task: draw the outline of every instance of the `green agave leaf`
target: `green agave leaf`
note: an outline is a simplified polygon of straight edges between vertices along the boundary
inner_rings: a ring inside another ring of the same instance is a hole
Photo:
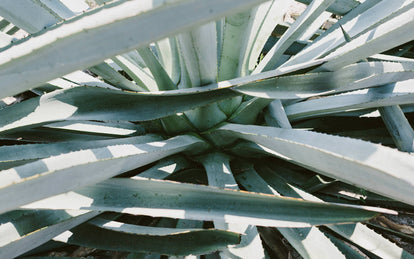
[[[136,64],[129,58],[127,54],[122,54],[124,55],[119,55],[115,57],[112,57],[112,60],[136,83],[139,87],[139,91],[143,91],[140,89],[144,89],[144,91],[157,91],[157,84],[154,77],[151,73],[148,68],[141,67]]]
[[[10,140],[17,141],[21,143],[50,143],[61,142],[80,141],[105,140],[110,139],[114,139],[114,136],[106,135],[88,134],[73,132],[73,131],[57,130],[40,127],[41,128],[28,129],[21,131],[17,131],[4,134],[1,134],[0,139],[5,140]]]
[[[118,136],[125,136],[142,135],[145,133],[145,129],[140,125],[127,122],[106,122],[84,121],[64,121],[62,122],[58,122],[45,125],[41,126],[44,128],[64,130],[78,132],[83,132],[89,134],[98,134]]]
[[[344,256],[332,243],[319,229],[315,227],[309,228],[278,228],[278,230],[300,254],[304,258],[345,258]],[[247,189],[245,190],[263,193],[272,194],[277,196],[281,195],[271,187],[259,176],[251,164],[238,164],[237,167],[243,169],[241,174],[237,175],[237,181]]]
[[[140,86],[128,80],[109,65],[104,62],[89,68],[87,69],[89,70],[95,74],[100,76],[103,79],[108,82],[112,85],[116,87],[124,90],[137,91],[146,91],[147,89],[143,87],[143,85]]]
[[[394,47],[410,41],[414,39],[414,37],[409,34],[414,24],[413,11],[414,3],[410,3],[399,10],[401,14],[397,15],[393,14],[390,19],[354,38],[349,42],[338,48],[327,56],[325,58],[331,59],[319,68],[319,71],[333,71],[345,66],[366,58],[374,54],[380,53]]]
[[[47,144],[32,144],[8,146],[0,146],[0,169],[4,169],[28,163],[38,159],[59,155],[65,153],[87,149],[91,149],[108,146],[130,144],[139,144],[163,140],[160,136],[149,134],[150,135],[136,137],[101,140],[81,141],[63,142]]]
[[[260,54],[268,38],[277,24],[281,21],[288,7],[293,1],[285,0],[287,1],[269,1],[253,9],[250,14],[250,20],[248,25],[248,29],[242,42],[242,48],[240,53],[238,73],[239,76],[245,76],[249,75],[256,65]]]
[[[272,100],[268,99],[258,98],[253,98],[249,100],[242,103],[229,119],[230,122],[242,124],[254,124],[256,121],[259,114]]]
[[[220,109],[217,103],[214,103],[209,105],[201,107],[197,109],[191,110],[184,112],[186,117],[191,123],[195,127],[200,131],[208,130],[213,127],[226,120],[227,118],[226,114]]]
[[[0,123],[0,132],[27,126],[35,126],[47,123],[65,120],[85,120],[144,121],[156,119],[212,103],[224,99],[239,95],[227,89],[217,92],[207,91],[199,93],[195,92],[190,95],[180,95],[180,91],[165,93],[135,93],[92,87],[77,87],[52,92],[39,97],[30,99],[4,109],[0,110],[0,115],[3,119]]]
[[[217,49],[216,24],[213,22],[201,26],[188,32],[183,33],[178,36],[178,40],[181,54],[191,82],[191,86],[201,86],[217,82]]]
[[[157,164],[141,173],[134,177],[131,178],[134,179],[138,179],[142,178],[153,179],[163,179],[171,175],[172,174],[181,170],[190,168],[191,164],[187,159],[181,156],[174,156],[163,159],[161,159]]]
[[[328,10],[329,12],[341,15],[345,15],[360,4],[359,1],[355,0],[336,0],[327,8],[327,12]],[[299,0],[297,1],[308,5],[311,4],[312,0]]]
[[[180,62],[178,49],[175,37],[171,37],[155,42],[155,46],[158,58],[163,67],[175,85],[179,83],[181,75],[180,66]]]
[[[281,99],[305,98],[318,95],[323,95],[377,86],[410,79],[414,77],[414,65],[403,63],[379,62],[365,62],[351,65],[333,72],[310,73],[301,75],[283,76],[260,81],[256,81],[237,86],[232,90],[245,94],[262,98]]]
[[[223,26],[223,40],[221,52],[219,53],[220,59],[218,74],[218,81],[228,80],[237,77],[238,75],[239,58],[241,54],[242,45],[238,43],[243,41],[248,29],[248,23],[250,19],[250,11],[234,14],[233,16],[225,17],[225,21]]]
[[[93,184],[119,174],[153,162],[159,159],[176,153],[194,148],[202,149],[206,143],[195,137],[189,136],[179,136],[168,140],[156,142],[151,142],[144,144],[133,144],[115,145],[73,152],[39,160],[34,162],[6,170],[1,171],[0,178],[1,182],[0,197],[0,212],[5,212],[31,202],[75,189],[86,185]],[[10,195],[16,195],[19,199],[10,200]],[[87,172],[95,172],[92,174]]]
[[[327,30],[323,35],[319,37],[310,45],[281,66],[285,67],[315,59],[320,58],[331,52],[346,43],[346,41],[339,25],[339,23],[352,39],[354,39],[363,33],[372,30],[378,30],[378,26],[387,21],[401,8],[408,11],[411,1],[407,0],[388,1],[368,0],[356,7],[348,13],[337,23]],[[361,55],[355,57],[355,61],[360,60],[367,56],[362,57]],[[371,51],[366,51],[365,53],[370,55]],[[371,54],[376,54],[382,52],[380,51]],[[353,40],[354,44],[359,41]],[[364,44],[361,40],[359,43]],[[358,22],[358,26],[354,25]]]
[[[263,71],[267,71],[275,68],[275,66],[278,62],[286,50],[299,38],[308,30],[310,24],[311,24],[336,0],[316,0],[311,2],[309,6],[306,9],[294,23],[289,28],[276,43],[272,48],[260,62],[253,72],[254,73],[259,73]]]
[[[181,133],[189,132],[193,132],[197,130],[184,113],[177,113],[177,114],[161,118],[160,121],[161,122],[165,132],[170,135],[183,134]]]
[[[24,253],[45,243],[54,237],[94,217],[100,213],[98,212],[76,211],[47,211],[14,211],[0,215],[0,231],[1,235],[0,244],[0,254],[1,258],[14,258]]]
[[[287,115],[290,121],[295,120],[323,115],[356,110],[396,105],[411,104],[414,102],[412,90],[411,86],[414,81],[413,79],[378,87],[373,89],[361,90],[344,94],[332,96],[296,103],[284,107]]]
[[[66,242],[66,243],[92,247],[100,249],[119,251],[140,252],[147,252],[171,255],[203,254],[212,252],[230,245],[236,244],[240,242],[240,234],[227,231],[212,229],[191,229],[161,228],[132,225],[114,221],[109,221],[98,218],[70,230],[55,238],[54,240]]]
[[[111,211],[142,215],[185,219],[208,220],[220,221],[230,223],[286,227],[308,227],[312,225],[341,223],[359,221],[368,219],[377,214],[376,212],[334,204],[307,202],[297,199],[283,198],[267,195],[227,190],[206,186],[165,181],[112,178],[112,179],[103,181],[95,185],[81,188],[75,191],[59,195],[26,205],[21,207],[27,209],[81,209],[101,211]]]
[[[383,146],[362,141],[301,130],[246,125],[228,124],[217,129],[218,132],[229,132],[229,136],[241,138],[258,144],[271,154],[306,167],[325,175],[363,188],[382,195],[413,205],[414,175],[410,172],[414,171],[414,158],[408,154]],[[399,187],[397,191],[395,185]]]
[[[274,127],[287,128],[292,128],[292,127],[287,117],[286,113],[282,104],[280,100],[276,99],[276,100],[272,101],[267,107],[265,111],[265,117],[266,123],[270,126]]]
[[[157,85],[157,89],[160,90],[172,90],[177,89],[176,85],[175,85],[154,54],[151,50],[150,47],[145,47],[138,49],[138,52],[151,72]]]
[[[241,241],[239,245],[226,249],[220,252],[221,258],[232,258],[236,257],[243,258],[264,258],[265,253],[256,227],[243,224],[228,224],[218,221],[220,222],[214,222],[215,228],[232,231],[245,234],[241,237]],[[210,153],[199,158],[203,164],[207,174],[208,180],[208,184],[211,186],[235,190],[239,190],[238,185],[233,176],[230,166],[230,157],[222,153]]]
[[[328,228],[350,241],[362,247],[368,251],[381,258],[413,258],[413,256],[387,239],[360,223],[355,224],[331,225]],[[301,198],[314,201],[321,201],[320,199],[306,192],[287,183],[285,179],[274,172],[265,166],[260,166],[259,174],[273,187],[279,191],[284,195],[290,197]]]
[[[410,124],[399,106],[386,106],[384,107],[380,107],[379,111],[383,120],[395,143],[399,150],[409,152],[414,152],[414,132]]]
[[[29,33],[34,33],[64,20],[56,12],[49,8],[44,4],[38,2],[32,1],[19,1],[19,3],[9,0],[5,0],[0,3],[0,15],[17,26],[23,29]],[[70,16],[74,15],[69,9],[65,8],[66,14],[72,14]],[[31,19],[28,17],[36,17],[35,19]],[[64,6],[60,5],[63,11]],[[68,18],[67,16],[64,18]]]
[[[66,22],[9,48],[3,51],[0,56],[0,81],[1,97],[10,96],[39,85],[47,81],[81,68],[89,67],[103,61],[104,58],[117,55],[150,43],[211,20],[215,20],[221,16],[239,12],[241,9],[248,8],[263,1],[259,0],[205,1],[198,1],[178,0],[154,3],[150,0],[146,1],[138,0],[134,1],[118,1],[93,10],[79,16],[75,19]],[[141,26],[146,23],[152,26]],[[11,83],[16,87],[10,88]],[[24,78],[20,75],[24,73]],[[54,47],[50,48],[51,43]]]

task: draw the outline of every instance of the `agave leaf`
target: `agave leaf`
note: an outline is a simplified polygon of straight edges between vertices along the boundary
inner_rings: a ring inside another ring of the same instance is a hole
[[[275,27],[281,20],[286,10],[293,1],[288,0],[284,1],[279,1],[275,0],[273,1],[269,1],[257,7],[251,11],[248,29],[245,37],[242,42],[243,44],[239,61],[239,76],[245,76],[249,75],[256,65],[260,54],[269,36]]]
[[[94,217],[100,213],[98,212],[76,211],[14,211],[0,215],[0,231],[1,235],[0,248],[0,256],[3,258],[14,258],[24,253],[45,243],[54,237]]]
[[[276,63],[277,63],[287,49],[292,45],[294,41],[301,37],[309,28],[309,24],[313,23],[315,19],[317,19],[334,0],[313,0],[310,4],[306,9],[294,23],[289,28],[276,43],[254,70],[253,73],[259,73],[263,71],[267,71],[275,68]]]
[[[99,64],[89,68],[89,70],[95,74],[100,76],[103,79],[108,82],[112,85],[116,87],[124,90],[137,91],[147,91],[147,87],[146,89],[143,85],[140,86],[132,82],[124,77],[105,62],[103,62]]]
[[[327,8],[327,12],[328,10],[329,12],[341,15],[345,15],[360,4],[359,1],[355,0],[336,0]],[[312,0],[299,0],[297,1],[308,5],[311,4]]]
[[[104,140],[81,141],[63,142],[47,144],[30,144],[24,145],[4,146],[0,147],[0,168],[1,170],[28,163],[38,159],[54,156],[65,153],[87,149],[91,149],[113,145],[134,144],[139,144],[163,140],[160,136],[150,134],[150,135],[135,137]]]
[[[17,2],[10,0],[5,0],[0,3],[0,15],[17,26],[21,28],[30,33],[34,33],[39,31],[45,28],[55,24],[63,20],[56,12],[49,8],[45,5],[35,1],[21,1]],[[72,13],[69,9],[66,8],[66,13]],[[62,4],[60,8],[65,8]]]
[[[404,63],[376,62],[365,62],[351,65],[333,72],[308,73],[301,75],[284,76],[243,84],[232,89],[241,93],[258,97],[276,99],[274,98],[282,99],[305,98],[318,95],[330,94],[382,85],[413,78],[414,74],[414,66],[410,64]]]
[[[175,37],[170,37],[156,42],[155,47],[157,51],[157,55],[160,62],[167,73],[175,85],[179,83],[181,75],[180,66],[180,62],[177,44],[176,43]]]
[[[288,117],[291,121],[306,118],[320,116],[324,114],[331,114],[341,112],[378,107],[396,105],[411,104],[414,102],[411,84],[412,86],[413,79],[378,87],[373,89],[361,90],[344,94],[325,97],[323,98],[305,101],[285,106],[285,110]]]
[[[213,127],[226,120],[227,118],[226,114],[220,109],[217,103],[214,103],[209,105],[201,107],[197,109],[191,110],[184,112],[186,117],[191,123],[196,128],[201,131],[207,130]]]
[[[128,224],[97,218],[85,224],[81,225],[62,234],[54,239],[55,240],[77,245],[94,247],[94,248],[117,251],[142,252],[146,252],[173,255],[202,254],[212,252],[230,245],[239,243],[240,239],[240,234],[227,231],[212,229],[185,229],[148,227]]]
[[[173,83],[171,79],[167,73],[161,65],[156,57],[149,47],[145,47],[138,49],[138,52],[151,72],[157,85],[157,89],[160,90],[172,90],[177,89],[176,85]]]
[[[127,122],[105,122],[83,121],[64,121],[62,122],[58,122],[45,125],[41,126],[44,128],[64,130],[79,132],[83,132],[89,134],[101,134],[106,135],[121,136],[142,135],[145,133],[145,129],[140,125]]]
[[[246,257],[249,258],[264,258],[264,250],[258,233],[256,227],[245,224],[228,224],[218,221],[220,222],[214,222],[215,227],[220,229],[232,231],[245,234],[241,237],[241,241],[239,245],[226,249],[220,252],[222,258]],[[239,190],[238,185],[233,176],[230,166],[230,157],[222,153],[210,153],[210,154],[200,157],[200,159],[206,171],[208,179],[208,184],[211,186],[235,190]]]
[[[135,93],[92,87],[78,87],[51,92],[39,97],[33,98],[1,110],[0,112],[2,119],[0,123],[0,132],[27,126],[36,126],[42,124],[66,120],[101,120],[106,121],[110,120],[119,121],[144,121],[151,120],[163,117],[238,95],[238,94],[227,89],[218,93],[207,91],[198,93],[194,92],[190,95],[180,95],[180,91],[168,93]]]
[[[340,21],[340,23],[343,28],[350,36],[353,39],[370,30],[378,30],[378,26],[387,21],[394,15],[391,15],[400,9],[404,10],[408,10],[410,9],[408,5],[412,2],[408,0],[386,1],[371,0],[373,1],[366,1],[358,6],[343,17]],[[305,49],[281,66],[283,67],[292,65],[323,57],[347,42],[346,41],[338,22],[336,23],[321,36],[319,37]],[[364,58],[360,54],[355,60],[360,60]],[[380,52],[376,52],[371,54],[376,54]],[[367,55],[371,50],[366,52]],[[354,25],[358,22],[358,26]],[[380,31],[385,33],[385,31]]]
[[[292,128],[292,127],[287,117],[286,113],[282,104],[280,100],[278,99],[277,99],[273,101],[267,106],[265,113],[265,117],[266,123],[270,126],[274,127],[287,128]]]
[[[216,130],[231,133],[230,136],[252,141],[267,149],[270,154],[281,157],[289,161],[297,163],[327,176],[335,178],[385,196],[413,205],[414,176],[411,172],[414,168],[414,158],[408,154],[387,147],[358,140],[299,130],[247,125],[228,124]],[[399,186],[398,190],[393,186]]]
[[[258,98],[253,98],[249,100],[242,103],[229,119],[230,122],[242,124],[254,124],[256,121],[259,114],[272,100],[268,99]]]
[[[278,228],[278,230],[300,254],[304,258],[345,258],[344,256],[332,243],[319,229],[315,227],[309,228]],[[280,196],[280,194],[266,183],[257,173],[251,164],[238,164],[237,166],[243,169],[241,174],[237,175],[237,181],[247,189],[245,190],[262,193],[266,193]]]
[[[161,159],[157,164],[134,177],[131,178],[134,179],[138,179],[142,178],[153,179],[163,179],[169,176],[174,173],[184,169],[190,168],[191,163],[188,160],[181,156],[173,156],[163,159]]]
[[[340,47],[326,57],[329,61],[322,65],[318,70],[321,71],[333,71],[344,66],[351,64],[377,53],[380,53],[391,48],[413,40],[414,36],[410,35],[411,28],[414,26],[413,9],[414,3],[412,3],[408,10],[401,14],[364,33],[341,47]]]
[[[220,54],[220,60],[218,74],[218,80],[221,81],[231,79],[237,77],[238,74],[239,58],[241,54],[241,46],[240,42],[242,42],[248,28],[248,23],[250,19],[250,13],[251,12],[247,11],[230,16],[225,18],[225,22],[224,27],[222,48]]]
[[[327,226],[327,227],[343,237],[355,243],[370,252],[381,258],[412,258],[413,256],[393,243],[367,227],[360,223],[355,224],[333,225]],[[273,187],[278,190],[284,195],[290,197],[302,198],[308,200],[317,201],[321,201],[320,199],[306,192],[287,183],[286,180],[275,172],[264,166],[261,166],[259,172],[262,177]]]
[[[213,187],[165,181],[151,180],[113,178],[99,183],[95,185],[81,188],[75,191],[59,195],[22,206],[26,209],[81,209],[103,211],[111,211],[150,216],[188,219],[222,221],[228,223],[249,224],[256,225],[286,227],[308,227],[312,225],[341,223],[359,221],[368,219],[377,214],[377,212],[335,204],[308,202],[296,199],[283,198],[267,195],[218,189]]]
[[[395,143],[399,150],[409,152],[414,152],[414,132],[410,124],[399,106],[387,106],[385,107],[380,107],[379,110],[381,114],[381,117],[383,120]]]
[[[112,60],[131,78],[136,84],[140,90],[138,91],[142,91],[141,89],[149,90],[152,91],[156,91],[157,89],[157,85],[155,80],[153,76],[148,69],[146,69],[137,65],[133,62],[131,61],[127,55],[128,54],[123,54],[125,55],[119,55],[115,57],[112,57]]]
[[[167,156],[198,146],[199,149],[205,145],[203,141],[195,137],[189,136],[179,136],[168,140],[135,145],[133,144],[115,145],[73,152],[43,159],[7,170],[3,170],[0,177],[1,181],[0,197],[1,203],[0,211],[3,212],[16,208],[21,205],[87,185],[95,183],[127,171],[150,163]],[[10,201],[10,197],[14,193],[21,198]],[[92,171],[96,173],[93,174],[85,174]]]
[[[181,52],[192,86],[201,86],[217,82],[217,50],[216,27],[216,23],[211,22],[188,32],[183,33],[178,36],[178,40]]]
[[[250,7],[262,0],[207,1],[178,1],[158,2],[154,4],[152,0],[145,1],[138,0],[134,1],[118,1],[83,14],[74,19],[53,28],[9,48],[0,54],[0,88],[2,93],[0,97],[10,96],[39,85],[47,81],[81,68],[89,67],[103,61],[107,57],[115,56],[186,29],[218,18],[223,15],[240,12],[241,9]],[[141,26],[146,23],[152,26]],[[20,73],[26,74],[23,78]],[[49,48],[52,43],[54,48]],[[12,84],[16,87],[8,87]]]
[[[112,89],[119,89],[94,77],[82,71],[76,71],[74,72],[66,75],[61,78],[63,79],[78,85],[83,85],[94,86]],[[47,82],[50,83],[50,82],[51,81]]]

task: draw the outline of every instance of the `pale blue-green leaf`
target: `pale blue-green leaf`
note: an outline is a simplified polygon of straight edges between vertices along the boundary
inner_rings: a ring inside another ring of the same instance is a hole
[[[55,24],[63,20],[58,14],[51,9],[37,1],[24,0],[22,1],[5,0],[0,2],[0,15],[17,26],[23,29],[29,33],[34,33],[39,31],[45,28]]]
[[[308,227],[312,225],[344,223],[366,220],[377,214],[376,212],[354,208],[336,204],[308,202],[296,199],[283,198],[267,195],[219,189],[214,187],[155,180],[146,180],[113,178],[67,193],[59,195],[25,205],[21,208],[30,209],[81,209],[103,211],[111,211],[150,216],[186,219],[224,221],[223,222],[266,226],[289,227]]]
[[[134,179],[145,178],[156,179],[163,179],[169,176],[174,173],[184,169],[190,168],[191,164],[186,158],[182,156],[177,155],[175,156],[170,157],[163,159],[161,159],[157,164],[141,173],[134,177],[131,178]]]
[[[413,79],[411,79],[371,89],[361,90],[353,92],[316,99],[297,103],[285,106],[285,110],[288,117],[291,121],[306,118],[349,111],[395,105],[414,104],[414,96],[412,87]]]
[[[130,59],[126,54],[122,55],[119,55],[111,58],[130,78],[131,78],[140,89],[147,89],[150,91],[157,91],[157,84],[154,77],[151,73],[148,68],[144,68],[136,64],[132,61]]]
[[[124,90],[137,91],[146,91],[147,89],[132,82],[123,76],[114,69],[111,66],[104,62],[89,68],[88,69],[95,74],[101,77],[112,85],[116,87]]]
[[[248,27],[248,23],[250,19],[250,11],[234,14],[233,16],[225,17],[225,21],[223,27],[223,40],[221,52],[219,53],[220,59],[218,74],[218,81],[228,80],[237,77],[238,73],[239,59],[241,55],[241,50],[242,44],[240,44],[246,36]]]
[[[220,109],[217,103],[212,104],[195,109],[184,112],[184,114],[194,127],[201,131],[207,130],[213,127],[226,120],[227,118],[226,114]]]
[[[335,94],[336,93],[377,86],[410,79],[414,77],[414,65],[406,63],[382,62],[364,62],[347,66],[334,72],[327,72],[311,73],[299,75],[277,77],[265,80],[255,81],[234,87],[233,90],[246,94],[263,98],[278,99],[284,99],[305,98],[317,95]]]
[[[54,238],[54,240],[61,241],[66,243],[92,247],[107,250],[137,252],[146,252],[171,255],[203,254],[212,252],[230,245],[238,244],[240,241],[240,234],[228,231],[212,229],[185,229],[149,227],[127,224],[115,221],[109,221],[98,218],[64,233]]]
[[[272,101],[267,107],[265,111],[265,116],[266,123],[270,126],[274,127],[287,128],[292,128],[292,127],[287,117],[286,113],[282,104],[280,100],[276,99],[276,100]]]
[[[374,0],[369,0],[357,6],[340,20],[340,23],[346,32],[353,38],[354,38],[370,29],[375,29],[380,24],[388,19],[400,8],[402,8],[411,2],[410,0],[382,1]],[[322,57],[342,45],[346,43],[346,42],[338,22],[336,23],[321,36],[319,37],[305,49],[281,66],[283,67],[298,64]],[[361,57],[356,57],[356,60],[361,60]],[[376,52],[371,54],[376,54],[380,52]],[[358,22],[358,26],[354,25]]]
[[[310,4],[294,23],[288,29],[260,62],[253,72],[254,73],[259,73],[263,71],[267,71],[275,68],[275,66],[286,50],[308,30],[310,24],[312,24],[331,4],[335,0],[313,0]],[[321,27],[319,23],[318,28]]]
[[[62,122],[58,122],[45,125],[41,126],[44,128],[57,129],[61,130],[65,130],[77,132],[82,132],[92,134],[99,134],[117,136],[125,136],[142,135],[145,133],[145,129],[141,125],[128,122],[106,122],[84,121],[64,121]]]
[[[151,72],[157,85],[157,90],[172,90],[177,89],[176,85],[173,83],[170,77],[161,65],[157,58],[151,50],[150,47],[142,47],[137,50],[139,54]]]
[[[355,224],[333,225],[327,226],[327,227],[347,239],[357,244],[365,249],[382,258],[413,258],[410,254],[387,239],[360,223]],[[306,192],[287,183],[285,179],[272,170],[265,166],[261,166],[258,172],[270,185],[279,191],[284,195],[289,197],[300,198],[313,201],[321,201],[320,199]]]
[[[0,115],[3,119],[0,123],[0,132],[27,126],[35,126],[48,123],[66,120],[99,120],[108,121],[112,120],[117,121],[146,121],[164,117],[173,114],[216,102],[231,97],[237,96],[239,94],[227,89],[217,92],[212,91],[198,92],[193,92],[188,95],[182,95],[180,90],[167,93],[135,93],[92,87],[76,87],[71,89],[58,90],[39,97],[32,98],[28,100],[0,110]]]
[[[45,82],[78,69],[89,67],[103,61],[106,58],[121,54],[165,37],[218,18],[221,16],[239,12],[263,1],[259,0],[203,1],[177,0],[165,2],[161,1],[154,2],[150,0],[136,0],[132,1],[118,1],[92,10],[73,19],[13,46],[0,53],[0,81],[1,97],[7,97],[37,86]],[[49,48],[52,43],[54,48]],[[143,27],[142,24],[149,24]]]
[[[182,133],[189,132],[193,132],[197,130],[184,113],[177,113],[177,114],[161,118],[160,121],[166,133],[170,135],[176,135]]]
[[[414,132],[409,122],[400,107],[396,105],[397,106],[390,106],[380,107],[379,111],[384,122],[386,126],[398,149],[402,151],[409,152],[414,152]]]
[[[282,129],[271,127],[229,124],[221,127],[217,131],[228,132],[230,136],[252,141],[267,149],[269,153],[306,167],[325,175],[366,189],[379,194],[410,204],[414,204],[414,176],[412,172],[414,168],[414,157],[401,151],[359,140],[294,129]],[[399,186],[398,190],[394,186]]]
[[[1,258],[14,258],[43,244],[50,240],[54,237],[86,221],[99,214],[99,212],[75,211],[29,211],[27,212],[13,211],[0,216],[0,234],[1,232],[0,254]],[[7,218],[13,215],[19,217]]]
[[[217,50],[216,27],[216,23],[212,22],[197,28],[196,28],[188,32],[183,33],[178,36],[179,49],[182,57],[192,85],[193,87],[205,85],[217,82]]]
[[[131,144],[115,145],[92,149],[77,151],[43,159],[7,170],[3,170],[0,175],[1,182],[0,197],[0,212],[5,212],[31,202],[75,189],[79,187],[96,183],[122,173],[153,162],[161,158],[184,151],[188,151],[193,148],[199,150],[205,147],[205,142],[195,137],[183,135],[165,141],[151,142],[144,144]],[[20,198],[11,200],[9,197],[15,195]],[[95,172],[92,174],[87,172]]]
[[[269,99],[259,98],[256,97],[244,102],[240,105],[229,119],[230,122],[242,124],[254,124],[256,121],[258,116],[262,110],[273,100]]]
[[[317,227],[312,227],[310,228],[278,228],[279,231],[300,254],[304,258],[345,258],[344,256]],[[243,165],[245,164],[238,164],[243,171],[242,173],[237,175],[237,181],[247,189],[245,190],[270,194],[280,196],[277,189],[275,190],[259,176],[251,164]]]
[[[62,79],[66,80],[75,84],[80,85],[94,86],[112,89],[119,89],[110,84],[106,83],[101,80],[90,75],[82,71],[75,71],[75,72],[62,76]],[[50,82],[51,81],[47,82],[50,83]]]
[[[288,7],[294,1],[288,0],[282,1],[272,0],[274,1],[269,1],[257,7],[251,11],[249,24],[244,38],[242,41],[242,48],[240,53],[238,73],[239,76],[245,76],[249,75],[256,65],[260,54],[268,38],[277,24],[281,21]]]
[[[143,136],[103,140],[78,141],[43,144],[32,144],[8,146],[4,146],[0,147],[0,168],[1,170],[33,161],[39,159],[71,152],[108,146],[128,144],[139,144],[163,140],[160,136],[150,134]]]
[[[176,42],[175,37],[171,37],[155,42],[155,47],[157,51],[157,55],[160,62],[167,73],[175,85],[179,83],[181,76],[179,56],[178,48]]]
[[[356,0],[335,0],[327,9],[327,11],[337,14],[341,15],[345,15],[360,4],[360,2]],[[297,1],[308,5],[311,4],[312,0],[299,0]]]

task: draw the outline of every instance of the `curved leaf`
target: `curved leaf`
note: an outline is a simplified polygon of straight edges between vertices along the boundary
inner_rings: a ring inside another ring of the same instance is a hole
[[[28,209],[81,209],[103,211],[111,211],[150,216],[200,220],[211,220],[229,223],[234,223],[269,226],[288,227],[308,227],[312,225],[341,223],[359,221],[368,219],[377,214],[376,212],[349,207],[344,205],[308,202],[296,199],[284,198],[267,195],[220,189],[212,187],[165,181],[151,180],[113,178],[88,187],[84,187],[75,191],[59,195],[26,205],[21,208]]]
[[[5,212],[16,208],[22,205],[57,194],[62,193],[84,186],[96,183],[122,173],[150,163],[167,156],[196,147],[202,148],[205,143],[196,137],[188,136],[179,136],[168,140],[157,142],[151,142],[144,144],[133,144],[115,145],[73,152],[43,159],[10,169],[1,171],[0,176],[0,212]],[[11,196],[19,197],[10,201]]]
[[[257,143],[273,155],[278,156],[323,174],[386,196],[413,205],[414,201],[414,157],[400,151],[368,142],[301,130],[246,125],[228,124],[216,130],[228,132],[230,136],[241,138]]]

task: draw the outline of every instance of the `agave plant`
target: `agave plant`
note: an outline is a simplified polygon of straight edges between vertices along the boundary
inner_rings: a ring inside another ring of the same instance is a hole
[[[68,245],[122,252],[123,258],[153,258],[196,255],[206,258],[259,258],[287,256],[280,243],[280,236],[303,258],[413,258],[411,254],[377,232],[392,230],[375,225],[374,217],[412,210],[414,203],[414,159],[412,155],[414,134],[409,122],[414,102],[414,63],[413,46],[414,4],[412,0],[383,1],[379,0],[299,0],[307,7],[293,23],[285,23],[283,18],[293,1],[279,0],[172,0],[88,1],[92,8],[82,1],[4,0],[0,2],[1,29],[0,40],[0,106],[0,258],[42,255]],[[320,27],[328,18],[333,23],[329,29]],[[413,236],[393,232],[410,240]]]

